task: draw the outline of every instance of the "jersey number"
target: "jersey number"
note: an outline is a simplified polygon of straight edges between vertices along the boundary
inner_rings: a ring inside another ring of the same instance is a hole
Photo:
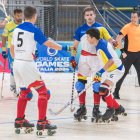
[[[24,33],[25,32],[19,32],[18,34],[18,38],[17,39],[19,43],[18,42],[18,47],[21,47],[23,45],[23,41],[22,36]]]

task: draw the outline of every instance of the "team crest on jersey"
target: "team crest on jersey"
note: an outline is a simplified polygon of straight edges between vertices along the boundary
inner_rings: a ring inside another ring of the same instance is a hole
[[[55,56],[58,52],[58,50],[55,50],[51,48],[47,48],[47,54],[50,56]]]

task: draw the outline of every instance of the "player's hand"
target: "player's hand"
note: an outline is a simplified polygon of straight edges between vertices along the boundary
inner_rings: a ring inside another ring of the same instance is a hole
[[[8,22],[12,21],[11,20],[11,16],[9,15],[4,19]]]
[[[75,69],[77,65],[77,63],[74,56],[71,56],[70,62],[71,66]]]
[[[70,53],[71,51],[71,56],[76,56],[77,51],[76,50],[74,47],[75,46],[70,46],[69,49]]]
[[[124,58],[128,57],[127,56],[127,55],[124,51],[122,54],[123,59]]]
[[[2,51],[2,56],[5,60],[8,56],[8,55],[6,51]]]
[[[115,49],[119,48],[118,43],[118,42],[114,40],[112,43],[112,45],[114,46],[114,50]]]
[[[94,75],[93,81],[98,82],[102,81],[101,80],[102,74],[106,71],[102,68],[100,71],[96,72],[95,77]]]
[[[35,53],[33,55],[34,60],[36,60],[39,56],[38,50],[35,50]]]
[[[98,93],[99,91],[99,87],[100,89],[101,82],[94,82],[92,86],[94,92]]]

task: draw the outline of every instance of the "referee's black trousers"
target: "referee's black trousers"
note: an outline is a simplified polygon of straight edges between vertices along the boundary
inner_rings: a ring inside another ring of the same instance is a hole
[[[127,57],[126,58],[122,58],[122,62],[125,68],[125,72],[121,79],[116,83],[116,87],[114,93],[115,95],[115,93],[118,94],[122,84],[126,76],[129,72],[131,66],[134,65],[135,68],[137,73],[139,85],[140,85],[140,52],[127,52],[126,55],[127,53]]]

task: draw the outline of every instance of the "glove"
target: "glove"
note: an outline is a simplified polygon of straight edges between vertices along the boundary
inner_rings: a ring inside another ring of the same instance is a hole
[[[70,46],[69,49],[71,53],[71,56],[76,56],[77,51],[76,50],[73,46]]]
[[[94,82],[92,86],[94,92],[98,93],[99,91],[99,87],[100,89],[101,82]]]
[[[7,55],[6,51],[2,51],[2,56],[5,60],[8,56],[8,53]]]
[[[77,63],[74,56],[71,56],[70,63],[74,70],[76,68],[77,64]]]
[[[102,68],[101,70],[96,73],[93,79],[93,81],[98,82],[102,81],[101,80],[102,74],[106,71]]]
[[[39,56],[38,50],[35,50],[35,53],[33,55],[34,60],[36,60]]]
[[[118,42],[114,40],[112,43],[112,44],[116,50],[118,47]]]
[[[12,21],[11,20],[11,16],[9,15],[4,19],[8,22]]]

